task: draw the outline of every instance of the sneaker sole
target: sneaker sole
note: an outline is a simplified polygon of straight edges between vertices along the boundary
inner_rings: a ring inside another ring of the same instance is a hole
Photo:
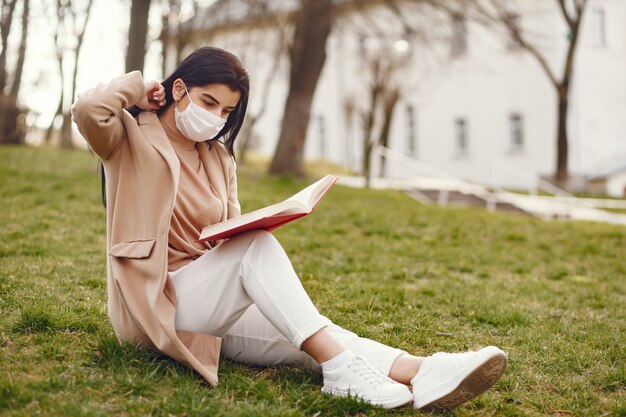
[[[446,395],[431,402],[419,408],[420,410],[429,411],[447,411],[452,410],[464,403],[486,391],[498,381],[506,369],[508,362],[506,354],[499,353],[489,359],[464,378],[455,389]]]
[[[322,388],[321,391],[325,393],[340,397],[351,397],[355,398],[372,405],[388,409],[399,407],[408,403],[413,400],[413,396],[409,391],[407,394],[400,396],[391,398],[387,400],[378,402],[374,401],[369,401],[357,395],[350,395],[350,393],[345,391],[340,391],[326,388]]]

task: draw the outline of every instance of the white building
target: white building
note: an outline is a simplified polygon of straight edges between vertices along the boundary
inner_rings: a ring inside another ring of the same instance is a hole
[[[494,184],[511,187],[524,187],[536,176],[552,176],[556,163],[557,96],[555,90],[537,61],[504,35],[479,25],[425,9],[402,17],[424,33],[405,34],[396,14],[372,0],[367,12],[345,9],[337,19],[327,45],[328,56],[314,99],[305,154],[307,158],[329,160],[359,172],[362,158],[362,113],[370,108],[367,93],[370,71],[367,58],[380,52],[389,60],[400,60],[402,67],[389,78],[389,86],[400,82],[402,94],[394,112],[389,147],[454,176],[488,185]],[[626,0],[590,0],[583,19],[570,97],[569,124],[569,168],[572,175],[582,178],[597,172],[606,162],[621,158],[626,164],[626,24]],[[251,112],[258,112],[267,88],[269,93],[264,112],[254,129],[259,153],[271,155],[276,145],[288,83],[289,65],[285,54],[275,63],[275,46],[282,33],[289,37],[289,10],[293,10],[293,0],[270,2],[280,11],[267,18],[267,9],[257,15],[245,9],[244,2],[230,0],[208,9],[195,17],[196,39],[190,48],[207,42],[231,50],[242,58],[252,74]],[[566,52],[568,30],[555,1],[518,0],[518,24],[540,49],[559,78]],[[417,176],[416,170],[391,162],[386,165],[388,176]],[[356,108],[351,114],[345,111],[348,101]]]

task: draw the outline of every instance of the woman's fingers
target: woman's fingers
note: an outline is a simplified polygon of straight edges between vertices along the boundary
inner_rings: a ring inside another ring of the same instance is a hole
[[[154,94],[154,100],[158,103],[159,107],[160,107],[166,104],[166,100],[165,91],[164,87],[159,83],[156,91]]]
[[[156,109],[166,104],[165,91],[164,87],[157,81],[150,81],[150,87],[148,93],[148,99],[151,108]]]
[[[163,87],[159,83],[159,87],[153,92],[152,97],[153,100],[158,102],[160,103],[165,101],[165,91]]]
[[[145,96],[143,100],[138,104],[141,109],[148,110],[157,110],[166,104],[165,89],[157,80],[145,81]]]

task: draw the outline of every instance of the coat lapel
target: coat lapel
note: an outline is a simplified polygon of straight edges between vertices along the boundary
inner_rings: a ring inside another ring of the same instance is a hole
[[[139,114],[138,119],[138,124],[144,135],[144,136],[164,159],[170,168],[173,178],[175,186],[175,190],[174,195],[176,195],[180,173],[180,162],[177,157],[167,135],[163,129],[156,113],[144,111]]]

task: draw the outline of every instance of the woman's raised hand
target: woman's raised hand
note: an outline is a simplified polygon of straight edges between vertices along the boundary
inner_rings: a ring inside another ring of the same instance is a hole
[[[154,80],[145,82],[144,95],[141,101],[136,105],[141,109],[145,111],[152,110],[157,110],[166,104],[165,93],[165,88],[157,81]]]

